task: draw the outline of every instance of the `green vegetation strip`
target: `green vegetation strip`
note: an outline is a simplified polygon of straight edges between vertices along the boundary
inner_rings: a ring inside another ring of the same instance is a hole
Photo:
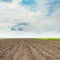
[[[34,38],[37,40],[60,40],[60,38]]]

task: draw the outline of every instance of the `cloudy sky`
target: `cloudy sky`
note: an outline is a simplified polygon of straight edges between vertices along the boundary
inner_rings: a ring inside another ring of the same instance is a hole
[[[44,37],[48,36],[48,37],[52,36],[53,38],[53,36],[57,37],[60,36],[60,0],[0,0],[0,37],[39,37],[37,36],[41,37],[44,36]]]

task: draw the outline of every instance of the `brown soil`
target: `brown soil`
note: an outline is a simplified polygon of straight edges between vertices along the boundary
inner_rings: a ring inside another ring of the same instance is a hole
[[[0,39],[0,60],[60,60],[60,41],[52,41],[44,40],[40,40],[26,39]]]

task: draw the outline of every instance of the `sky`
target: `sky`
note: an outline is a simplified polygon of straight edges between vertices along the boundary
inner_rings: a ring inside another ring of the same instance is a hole
[[[50,37],[55,37],[53,36],[57,37],[60,37],[60,0],[0,0],[0,37],[47,37],[45,36]]]

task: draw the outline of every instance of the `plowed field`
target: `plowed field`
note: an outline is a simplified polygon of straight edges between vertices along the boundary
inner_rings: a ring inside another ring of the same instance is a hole
[[[56,41],[50,40],[52,41],[48,40],[50,41],[46,40],[40,40],[26,39],[0,39],[0,60],[60,60],[60,41]]]

